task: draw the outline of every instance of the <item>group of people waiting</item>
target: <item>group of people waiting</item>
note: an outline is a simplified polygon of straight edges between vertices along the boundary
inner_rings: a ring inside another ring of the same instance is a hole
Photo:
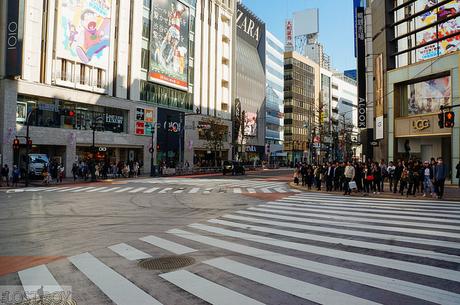
[[[385,182],[388,182],[390,192],[397,193],[408,196],[416,196],[417,192],[424,197],[431,196],[439,199],[443,198],[445,181],[450,171],[442,158],[431,158],[430,161],[411,160],[407,161],[403,160],[399,160],[396,162],[391,161],[387,164],[383,159],[381,162],[328,162],[323,165],[313,165],[305,163],[298,163],[294,171],[294,183],[304,185],[310,190],[314,187],[320,191],[324,185],[327,192],[336,191],[342,191],[346,195],[350,195],[353,189],[367,197],[371,191],[375,194],[379,194],[384,191]],[[457,173],[456,177],[460,179],[460,162],[456,167]]]
[[[98,178],[104,179],[113,178],[125,178],[138,177],[140,174],[141,166],[139,162],[135,161],[126,162],[120,161],[118,163],[114,162],[112,163],[104,161],[103,162],[99,162],[94,165],[94,175]],[[92,165],[91,162],[80,161],[74,163],[72,167],[72,173],[74,181],[81,179],[87,181],[91,176]]]

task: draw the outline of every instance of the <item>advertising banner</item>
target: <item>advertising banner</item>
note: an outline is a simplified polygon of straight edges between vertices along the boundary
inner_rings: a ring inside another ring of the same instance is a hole
[[[256,137],[257,135],[257,113],[247,112],[245,114],[245,119],[244,134],[245,136]]]
[[[288,51],[292,50],[293,46],[293,26],[292,19],[286,19],[285,22],[285,49]]]
[[[154,82],[184,90],[188,90],[188,58],[189,36],[189,8],[177,0],[153,0],[151,11],[151,28],[150,51],[150,64],[148,76],[149,81]]]
[[[451,93],[450,76],[446,76],[441,78],[433,79],[408,85],[408,115],[419,115],[439,112],[441,104],[445,106],[450,105]]]
[[[357,40],[356,44],[357,52],[357,65],[358,87],[358,128],[367,128],[367,120],[366,116],[367,112],[366,95],[366,80],[365,75],[366,71],[365,62],[366,58],[365,49],[365,23],[364,8],[359,6],[356,10],[356,32]]]
[[[56,51],[58,57],[97,67],[104,70],[108,70],[110,47],[111,7],[111,0],[59,0],[58,11],[56,42]]]
[[[154,113],[153,109],[136,108],[135,132],[136,135],[140,135],[151,136],[154,131]]]
[[[383,60],[383,56],[384,55],[380,54],[375,57],[374,62],[374,76],[375,84],[374,82],[375,90],[374,88],[375,96],[375,117],[379,117],[384,115],[384,87]]]

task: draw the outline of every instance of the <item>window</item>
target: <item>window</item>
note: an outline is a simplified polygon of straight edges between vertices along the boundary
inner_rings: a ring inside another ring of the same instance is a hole
[[[151,0],[143,0],[143,4],[145,8],[146,7],[150,9],[151,5]]]
[[[145,70],[148,70],[149,68],[149,52],[148,50],[143,48],[141,51],[141,68]]]
[[[99,88],[103,88],[104,86],[104,71],[101,69],[97,69],[97,77],[96,86]]]
[[[80,67],[80,78],[79,82],[81,85],[85,85],[86,73],[86,66],[83,64],[81,64]]]
[[[143,18],[142,36],[142,37],[146,39],[149,39],[150,33],[150,20],[148,18],[144,17]]]
[[[65,59],[61,59],[61,79],[65,81],[67,80],[67,61]]]

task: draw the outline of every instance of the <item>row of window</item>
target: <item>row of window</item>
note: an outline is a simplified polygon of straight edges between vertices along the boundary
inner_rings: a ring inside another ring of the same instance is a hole
[[[57,67],[56,72],[56,79],[60,80],[74,83],[87,86],[93,86],[99,88],[106,88],[106,71],[102,69],[97,68],[76,62],[58,58],[55,62]]]
[[[140,99],[144,101],[160,105],[171,107],[184,109],[189,110],[193,110],[193,96],[191,93],[178,90],[142,80],[141,79],[140,86]]]

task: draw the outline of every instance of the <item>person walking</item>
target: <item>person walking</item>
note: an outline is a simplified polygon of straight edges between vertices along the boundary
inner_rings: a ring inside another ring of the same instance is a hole
[[[429,195],[433,196],[433,187],[432,183],[433,177],[433,170],[431,167],[429,162],[428,161],[424,161],[423,176],[423,197],[425,197]]]
[[[1,179],[4,179],[8,187],[9,185],[9,168],[7,164],[4,164],[4,167],[2,167],[1,172]]]
[[[20,177],[20,171],[17,165],[15,165],[13,166],[12,179],[12,186],[17,188]]]
[[[437,190],[437,198],[441,200],[444,194],[444,186],[446,177],[448,172],[447,165],[443,163],[443,159],[439,156],[438,161],[438,162],[435,168],[434,173],[434,177],[435,183]]]
[[[331,163],[328,163],[328,166],[326,170],[326,191],[329,192],[333,190],[333,185],[334,173],[335,169]]]
[[[74,183],[77,179],[79,168],[77,164],[75,163],[73,163],[72,168],[72,173],[74,181]]]
[[[459,162],[456,166],[456,177],[458,180],[458,185],[460,189],[460,160]]]
[[[345,181],[344,182],[344,191],[345,189],[344,195],[351,195],[351,190],[349,185],[350,181],[354,181],[355,177],[355,169],[351,164],[350,162],[347,162],[347,166],[345,167],[344,176]]]

